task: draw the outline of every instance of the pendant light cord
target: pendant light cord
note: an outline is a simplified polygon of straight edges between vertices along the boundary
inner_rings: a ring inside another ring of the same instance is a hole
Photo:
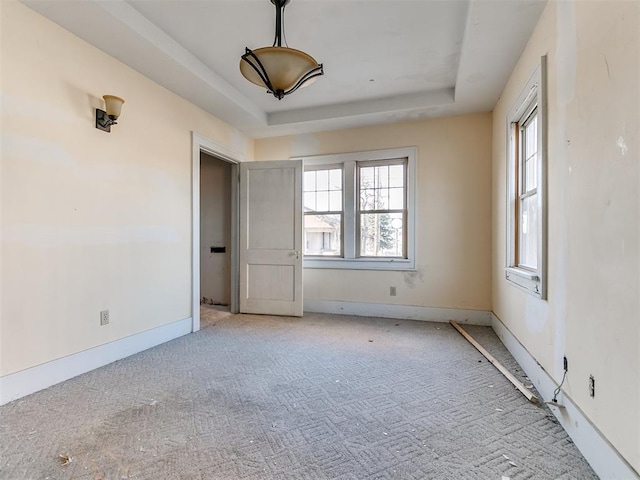
[[[282,39],[286,47],[288,46],[286,39],[284,20],[284,14],[285,8],[289,0],[272,0],[272,2],[276,7],[276,15],[275,36],[273,46],[276,47],[282,47]]]
[[[285,13],[286,3],[282,8],[282,18],[281,16],[282,28],[281,30],[282,34],[282,38],[284,42],[285,47],[289,47],[286,39],[285,20]]]

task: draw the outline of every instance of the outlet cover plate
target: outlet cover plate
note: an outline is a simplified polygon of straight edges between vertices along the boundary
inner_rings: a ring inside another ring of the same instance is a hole
[[[109,323],[109,310],[105,310],[100,312],[100,324],[101,326],[108,325]]]

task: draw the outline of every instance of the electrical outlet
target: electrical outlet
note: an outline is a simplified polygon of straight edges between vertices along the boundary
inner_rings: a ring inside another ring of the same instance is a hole
[[[391,286],[390,289],[390,296],[396,296],[396,288],[395,286]]]
[[[100,312],[100,325],[103,326],[109,324],[109,310],[105,310]]]
[[[591,398],[595,397],[595,379],[593,375],[590,375],[589,378],[589,392]]]

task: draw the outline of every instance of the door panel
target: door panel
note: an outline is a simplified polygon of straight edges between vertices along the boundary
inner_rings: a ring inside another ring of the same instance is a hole
[[[295,267],[290,265],[248,265],[248,297],[252,299],[294,301],[295,297],[295,289],[293,287],[295,279]]]
[[[240,200],[240,312],[247,313],[302,316],[303,303],[302,284],[302,161],[279,161],[275,162],[250,162],[241,164]]]
[[[251,196],[251,201],[248,205],[248,248],[254,250],[295,250],[295,231],[296,225],[295,210],[293,210],[295,199],[295,168],[291,167],[281,168],[270,168],[250,169],[247,174],[247,190]]]

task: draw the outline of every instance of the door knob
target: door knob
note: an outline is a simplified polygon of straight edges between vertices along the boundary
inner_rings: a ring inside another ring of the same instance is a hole
[[[293,252],[297,260],[298,259],[300,258],[300,252],[296,250],[296,251]]]

